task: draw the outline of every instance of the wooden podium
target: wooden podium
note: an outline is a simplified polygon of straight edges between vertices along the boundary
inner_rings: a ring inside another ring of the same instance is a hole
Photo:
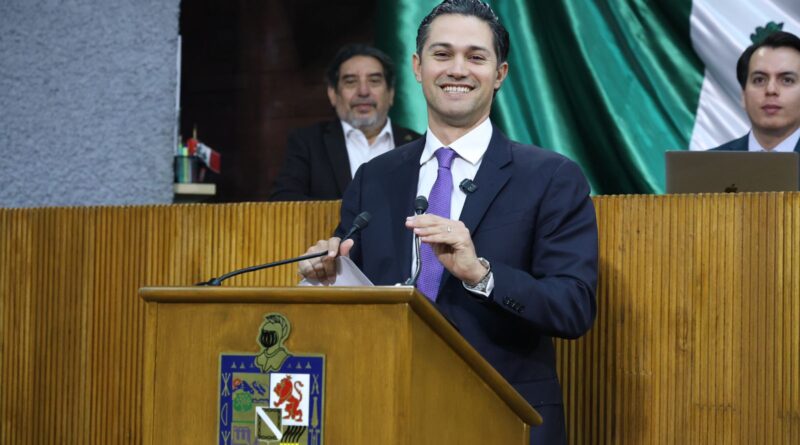
[[[218,420],[220,354],[234,352],[259,353],[256,340],[266,313],[278,312],[291,322],[291,333],[284,345],[293,354],[325,354],[323,426],[322,442],[327,445],[396,444],[528,444],[531,426],[541,424],[541,417],[461,336],[431,304],[411,287],[327,288],[141,288],[140,295],[147,302],[144,357],[143,444],[217,444]]]

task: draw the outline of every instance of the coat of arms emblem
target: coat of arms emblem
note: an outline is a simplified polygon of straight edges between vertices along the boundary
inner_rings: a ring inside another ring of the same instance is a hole
[[[322,445],[324,364],[324,356],[320,354],[293,354],[283,346],[291,331],[291,324],[282,314],[270,313],[265,316],[256,340],[261,349],[259,353],[224,353],[220,355],[218,445],[282,445],[287,444]]]

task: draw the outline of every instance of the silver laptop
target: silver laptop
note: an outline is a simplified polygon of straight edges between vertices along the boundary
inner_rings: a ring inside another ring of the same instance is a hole
[[[800,152],[779,152],[775,153],[732,151],[667,151],[665,156],[666,174],[666,193],[712,193],[735,192],[787,191],[800,191]]]

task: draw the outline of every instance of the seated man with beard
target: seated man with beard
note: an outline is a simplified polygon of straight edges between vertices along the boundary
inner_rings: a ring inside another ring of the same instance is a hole
[[[389,107],[393,104],[395,75],[393,61],[381,51],[366,45],[352,44],[340,49],[327,71],[326,76],[328,97],[339,119],[322,122],[295,131],[289,136],[285,162],[273,186],[269,199],[273,201],[322,200],[340,199],[360,165],[398,146],[417,139],[420,135],[402,127],[394,126],[388,116]]]

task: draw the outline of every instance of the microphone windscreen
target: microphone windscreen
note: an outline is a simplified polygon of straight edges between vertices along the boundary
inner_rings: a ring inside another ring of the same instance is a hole
[[[425,196],[421,195],[415,198],[414,204],[415,214],[420,215],[426,212],[429,203]]]
[[[353,227],[357,230],[361,230],[367,226],[371,218],[371,213],[365,211],[356,216],[353,222]]]

